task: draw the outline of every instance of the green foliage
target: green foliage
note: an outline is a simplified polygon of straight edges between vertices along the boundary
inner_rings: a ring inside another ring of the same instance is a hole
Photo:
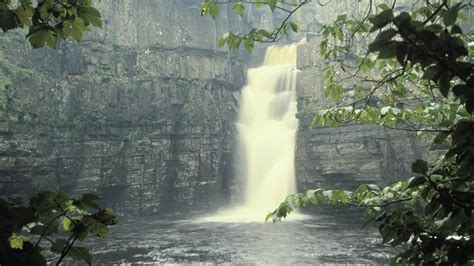
[[[240,16],[243,16],[245,9],[244,5],[241,3],[235,3],[233,6],[234,11]]]
[[[472,217],[472,208],[474,200],[472,182],[466,182],[469,178],[461,178],[456,173],[458,168],[454,159],[450,158],[441,160],[429,168],[427,163],[421,160],[416,161],[412,166],[415,176],[406,181],[401,181],[386,187],[382,189],[375,185],[362,185],[355,191],[314,189],[290,196],[274,211],[267,216],[267,220],[279,221],[296,208],[304,207],[310,204],[317,205],[342,205],[357,206],[365,208],[368,215],[372,216],[374,220],[380,223],[380,232],[384,243],[394,246],[402,245],[406,247],[404,251],[391,261],[395,263],[436,264],[445,263],[454,264],[458,263],[463,264],[470,262],[473,258],[474,247],[472,243],[472,237],[474,225]]]
[[[237,50],[243,45],[246,50],[250,53],[252,52],[255,44],[255,42],[274,42],[280,40],[283,36],[287,36],[290,31],[294,32],[298,32],[298,24],[288,19],[302,6],[310,2],[310,0],[293,0],[289,1],[281,0],[264,0],[255,2],[241,1],[229,1],[203,0],[201,7],[201,15],[209,15],[215,20],[219,15],[219,5],[232,3],[232,7],[235,13],[240,16],[243,16],[245,12],[245,4],[250,5],[254,5],[257,9],[266,6],[273,12],[277,10],[286,14],[286,17],[279,27],[272,30],[260,29],[255,28],[244,34],[240,34],[232,31],[228,32],[218,39],[218,44],[219,47],[227,46],[230,50]]]
[[[337,205],[364,206],[368,214],[379,213],[383,208],[399,202],[403,202],[408,206],[414,206],[419,198],[419,194],[417,190],[410,188],[410,181],[400,181],[384,188],[372,184],[368,185],[361,185],[356,191],[338,190],[326,190],[321,188],[313,190],[308,190],[294,195],[290,195],[275,211],[268,214],[265,220],[281,221],[282,218],[286,218],[294,209],[311,205]]]
[[[89,235],[105,238],[108,234],[108,226],[117,224],[117,217],[111,209],[101,209],[98,204],[99,197],[93,194],[85,194],[79,199],[74,199],[61,192],[42,191],[31,196],[28,202],[21,198],[0,198],[0,265],[47,265],[46,259],[43,254],[43,249],[49,245],[44,245],[45,241],[51,242],[50,251],[56,255],[58,265],[67,257],[78,261],[82,261],[90,265],[92,261],[90,253],[86,248],[75,246],[76,240],[83,241]],[[28,27],[29,31],[27,37],[33,48],[42,47],[46,45],[55,49],[59,38],[66,39],[71,36],[77,41],[82,40],[83,33],[90,30],[90,25],[101,28],[102,24],[100,13],[94,8],[92,0],[40,0],[36,1],[24,0],[15,1],[7,0],[0,0],[0,26],[4,32],[14,29]],[[0,60],[0,67],[8,76],[25,75],[24,71],[4,60]],[[0,114],[4,115],[7,103],[5,88],[10,84],[10,79],[0,81]],[[27,119],[27,115],[21,119]]]
[[[84,241],[89,235],[106,238],[109,231],[108,226],[117,224],[117,215],[110,209],[101,209],[97,203],[99,197],[94,194],[86,194],[77,199],[72,198],[61,192],[43,191],[32,195],[27,203],[23,198],[0,198],[0,264],[5,265],[47,265],[42,250],[47,246],[43,242],[47,241],[51,243],[50,251],[57,255],[57,264],[67,257],[77,261],[81,261],[90,265],[92,261],[91,255],[86,248],[74,245],[77,240]]]
[[[23,248],[23,243],[30,240],[26,237],[21,235],[16,235],[14,232],[11,237],[10,235],[9,241],[11,249],[18,249],[22,250]]]
[[[340,52],[350,51],[350,45],[331,50],[325,49],[331,41],[337,43],[346,39],[333,29],[342,21],[347,25],[349,36],[354,36],[354,29],[367,34],[378,30],[377,37],[368,45],[368,53],[359,58],[357,71],[367,73],[356,88],[347,87],[347,83],[336,77],[337,65],[328,66],[325,71],[326,86],[325,94],[348,105],[321,111],[314,117],[313,126],[336,126],[342,122],[356,121],[377,124],[392,128],[399,128],[416,131],[434,137],[432,142],[450,147],[448,151],[438,162],[430,164],[420,159],[412,164],[413,178],[381,189],[370,189],[365,185],[354,192],[335,190],[313,190],[291,196],[267,217],[276,221],[284,217],[295,208],[313,204],[338,204],[364,207],[370,215],[376,212],[376,219],[379,223],[383,242],[395,246],[403,245],[406,250],[393,259],[393,263],[436,264],[442,263],[465,264],[474,260],[474,227],[472,213],[474,205],[474,164],[473,135],[474,67],[461,28],[455,24],[461,7],[461,3],[449,7],[447,2],[440,2],[423,16],[421,11],[405,12],[396,12],[391,8],[383,7],[381,12],[368,18],[372,28],[367,31],[366,20],[351,23],[344,18],[338,18],[334,25],[323,27],[324,37],[321,51],[327,59],[330,55],[337,58]],[[419,104],[402,103],[412,95]],[[355,23],[363,26],[354,28]],[[372,53],[379,54],[375,58]]]
[[[56,48],[59,38],[65,39],[72,37],[77,41],[81,41],[84,33],[90,30],[90,26],[102,28],[102,20],[99,11],[93,7],[93,0],[40,0],[36,1],[26,0],[21,0],[14,5],[11,0],[0,0],[0,28],[5,32],[13,29],[22,28],[28,28],[29,30],[27,37],[33,48],[38,48],[46,45],[52,48]]]
[[[420,3],[408,12],[394,2],[391,7],[384,4],[376,6],[370,0],[368,12],[360,18],[340,14],[332,24],[322,26],[321,32],[320,51],[327,64],[323,72],[325,84],[324,94],[334,100],[334,107],[317,112],[312,122],[312,126],[336,126],[342,123],[357,122],[373,124],[395,129],[413,131],[430,138],[434,144],[441,145],[447,151],[437,162],[415,161],[412,166],[413,178],[381,188],[375,185],[363,185],[355,191],[315,189],[289,196],[277,209],[267,215],[267,220],[280,221],[295,209],[309,205],[348,205],[362,207],[378,222],[383,243],[404,248],[391,262],[398,264],[474,264],[474,227],[472,211],[474,207],[474,81],[473,49],[466,44],[473,39],[472,32],[466,34],[458,24],[465,8],[470,8],[470,4],[462,1],[452,5],[450,0],[439,0]],[[220,46],[227,44],[230,49],[238,48],[243,39],[251,37],[254,41],[277,41],[275,34],[282,33],[277,30],[261,38],[254,38],[260,29],[252,29],[248,34],[240,35],[229,33],[220,40]],[[368,40],[369,44],[365,53],[359,54],[353,49],[355,43],[361,44],[361,39]],[[347,65],[346,55],[356,56],[355,65]],[[288,20],[288,16],[282,23],[283,29]],[[203,3],[212,4],[217,2],[208,0]]]

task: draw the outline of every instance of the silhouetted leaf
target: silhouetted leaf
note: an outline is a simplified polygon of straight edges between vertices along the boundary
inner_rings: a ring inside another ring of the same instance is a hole
[[[443,17],[443,21],[446,26],[450,26],[454,24],[456,21],[458,14],[460,6],[463,3],[461,2],[462,3],[457,3],[457,4],[453,6],[444,13]]]
[[[388,9],[383,11],[377,15],[371,18],[370,17],[370,21],[373,25],[372,29],[369,31],[372,32],[378,29],[382,28],[392,21],[394,17],[393,16],[393,11],[390,9]]]
[[[412,172],[421,174],[425,174],[428,170],[428,165],[425,161],[421,160],[416,160],[412,165]]]
[[[421,185],[425,183],[426,182],[426,178],[423,176],[418,176],[414,177],[409,181],[408,188],[413,188]]]
[[[77,247],[75,246],[71,248],[67,255],[69,257],[76,261],[83,261],[89,265],[93,264],[92,263],[92,257],[88,250],[86,248],[82,247]]]

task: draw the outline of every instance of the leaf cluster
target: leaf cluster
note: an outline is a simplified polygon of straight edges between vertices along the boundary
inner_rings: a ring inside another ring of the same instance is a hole
[[[102,28],[102,21],[100,13],[97,9],[93,7],[93,0],[40,0],[36,1],[28,0],[20,0],[14,5],[11,0],[0,0],[0,27],[4,32],[19,28],[28,28],[27,38],[33,48],[38,48],[46,45],[52,48],[56,47],[59,39],[66,39],[71,37],[77,41],[81,41],[84,33],[90,30],[92,26]]]
[[[210,15],[214,20],[219,16],[220,10],[219,5],[226,4],[232,4],[232,8],[237,15],[241,16],[245,16],[245,5],[252,5],[256,8],[268,7],[271,12],[278,10],[286,14],[286,18],[279,26],[279,27],[272,30],[254,28],[244,34],[231,31],[224,34],[218,41],[218,46],[222,47],[226,45],[231,50],[236,50],[243,46],[250,53],[252,52],[255,44],[255,42],[274,42],[280,39],[284,36],[287,36],[289,32],[298,32],[298,24],[288,19],[302,6],[310,2],[309,0],[271,0],[249,1],[230,1],[208,0],[203,0],[201,7],[201,15]]]
[[[100,198],[94,194],[84,194],[81,198],[75,199],[68,196],[62,192],[42,191],[32,195],[27,203],[23,198],[0,198],[0,264],[5,265],[46,265],[47,261],[44,255],[45,241],[50,243],[50,251],[56,255],[57,265],[67,257],[78,261],[82,261],[90,265],[92,261],[91,255],[86,248],[75,245],[76,240],[83,241],[89,236],[95,236],[106,239],[109,231],[108,227],[117,223],[117,216],[110,208],[104,209],[100,208],[97,202]]]
[[[462,38],[463,32],[460,26],[455,24],[462,2],[450,7],[444,2],[440,2],[437,10],[425,21],[415,20],[407,11],[395,15],[392,9],[388,9],[371,18],[372,27],[371,32],[381,30],[376,39],[369,46],[368,52],[377,52],[379,59],[396,58],[400,66],[411,65],[419,65],[424,73],[422,78],[438,85],[439,90],[444,97],[448,97],[449,92],[453,92],[465,104],[466,110],[471,114],[474,110],[474,73],[471,63],[467,60],[468,50]]]

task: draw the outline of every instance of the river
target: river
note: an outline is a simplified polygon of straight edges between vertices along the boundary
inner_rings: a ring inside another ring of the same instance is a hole
[[[183,264],[205,265],[220,264],[267,265],[335,264],[375,264],[386,263],[389,256],[390,248],[381,244],[377,229],[374,225],[365,227],[363,216],[350,213],[346,215],[320,214],[311,216],[307,219],[277,223],[227,223],[203,222],[197,217],[177,215],[171,215],[156,217],[124,218],[112,230],[108,240],[93,241],[90,247],[93,254],[95,264]]]

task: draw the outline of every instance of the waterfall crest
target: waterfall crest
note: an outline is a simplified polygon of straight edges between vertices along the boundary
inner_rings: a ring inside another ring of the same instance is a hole
[[[209,221],[234,222],[244,222],[263,221],[266,214],[276,208],[287,196],[296,192],[296,187],[294,163],[295,140],[298,121],[295,116],[297,111],[296,94],[296,84],[297,70],[296,66],[297,44],[283,46],[272,46],[267,49],[263,65],[260,67],[248,70],[247,84],[242,90],[240,104],[239,120],[237,124],[243,167],[241,172],[245,174],[245,192],[243,204],[239,207],[228,210],[216,216],[205,218]]]

